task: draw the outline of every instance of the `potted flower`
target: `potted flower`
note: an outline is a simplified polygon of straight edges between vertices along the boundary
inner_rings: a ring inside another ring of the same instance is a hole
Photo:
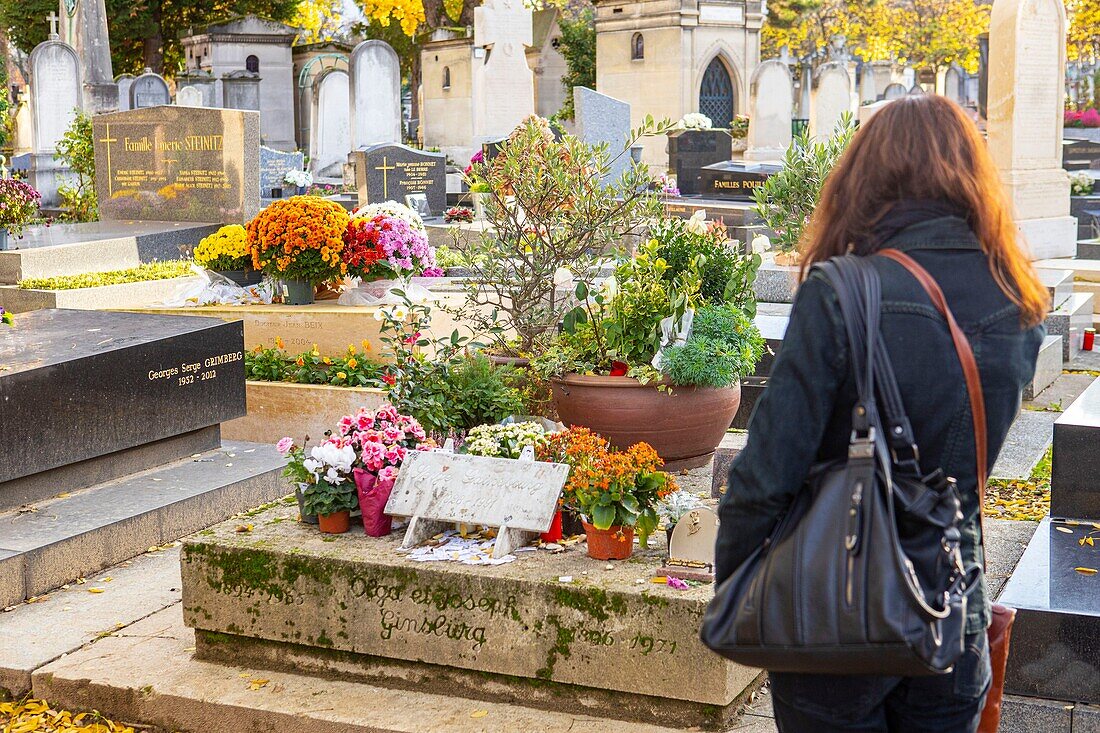
[[[409,450],[429,450],[435,446],[426,436],[424,429],[414,418],[401,414],[391,405],[386,405],[375,411],[360,409],[356,414],[342,417],[333,438],[354,448],[354,464],[351,470],[365,532],[370,536],[379,537],[388,535],[392,529],[392,519],[384,511],[399,470]]]
[[[237,224],[223,226],[216,232],[203,238],[193,252],[194,261],[202,267],[215,272],[243,287],[258,284],[262,278],[262,273],[252,268],[252,257],[245,228]]]
[[[248,243],[251,251],[254,268],[262,271],[283,282],[286,292],[285,302],[292,305],[312,304],[316,285],[339,278],[347,272],[347,265],[343,262],[344,236],[349,217],[345,209],[337,203],[313,196],[295,196],[287,199],[276,201],[264,209],[247,225]]]
[[[332,438],[312,448],[307,456],[304,448],[294,445],[290,438],[283,438],[276,446],[287,458],[288,462],[283,475],[295,483],[301,491],[301,502],[303,518],[309,515],[316,515],[321,533],[338,534],[347,532],[350,524],[350,512],[357,504],[356,487],[349,477],[356,457],[355,450],[346,439]]]
[[[21,237],[25,228],[37,222],[40,217],[39,208],[41,197],[38,191],[24,182],[13,179],[0,179],[0,251],[8,250],[8,234]]]
[[[309,171],[303,170],[289,170],[284,177],[284,182],[295,187],[297,195],[305,195],[308,188],[312,185],[314,180],[312,175]]]
[[[1075,172],[1070,174],[1071,196],[1081,197],[1086,196],[1091,196],[1094,191],[1096,183],[1094,179],[1086,172]]]
[[[443,274],[436,264],[434,247],[430,245],[421,220],[412,210],[394,202],[387,202],[384,208],[366,207],[357,211],[348,223],[344,233],[344,261],[349,275],[359,278],[365,283],[374,283],[365,289],[368,295],[376,298],[381,297],[398,280],[406,281],[415,276],[435,277]]]
[[[469,194],[474,207],[475,217],[476,220],[484,220],[488,219],[487,212],[487,204],[492,198],[492,190],[489,183],[482,181],[477,181],[469,184]]]
[[[636,444],[623,451],[611,448],[607,440],[585,428],[571,428],[548,436],[546,445],[539,450],[539,459],[568,464],[571,470],[564,491],[564,501],[582,514],[586,533],[589,556],[599,560],[626,559],[632,554],[635,531],[642,547],[648,546],[648,538],[658,525],[656,507],[661,497],[676,489],[675,481],[661,469],[663,463],[652,447],[644,443]]]
[[[535,366],[551,383],[554,405],[564,424],[589,427],[621,449],[643,441],[653,446],[671,471],[704,466],[730,426],[740,404],[740,378],[753,372],[765,346],[762,336],[742,308],[728,302],[707,303],[700,298],[699,259],[670,282],[665,276],[669,266],[658,254],[658,243],[653,239],[617,265],[615,275],[595,294],[582,282],[574,293],[581,304],[567,314],[555,344],[535,360]]]
[[[703,501],[696,495],[681,489],[670,493],[663,498],[657,509],[658,515],[665,525],[667,542],[670,547],[673,530],[680,519],[691,511],[704,505]]]

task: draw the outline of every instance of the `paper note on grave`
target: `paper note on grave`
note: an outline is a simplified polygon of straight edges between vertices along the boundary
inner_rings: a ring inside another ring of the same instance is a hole
[[[439,524],[460,522],[500,528],[494,557],[499,557],[524,540],[524,533],[544,533],[552,523],[560,493],[568,477],[569,467],[562,464],[462,455],[440,452],[410,452],[404,462],[386,507],[386,514],[412,517],[403,546],[410,547],[445,529]]]

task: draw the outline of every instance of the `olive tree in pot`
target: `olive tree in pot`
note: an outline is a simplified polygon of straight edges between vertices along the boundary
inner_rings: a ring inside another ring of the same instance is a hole
[[[743,307],[722,298],[704,299],[700,292],[705,256],[697,254],[688,266],[673,275],[666,260],[659,256],[660,244],[652,239],[618,264],[615,274],[596,293],[581,283],[574,294],[581,303],[567,314],[555,343],[536,360],[536,367],[551,380],[555,408],[564,424],[588,427],[623,449],[642,441],[653,446],[670,471],[704,466],[730,426],[740,404],[740,377],[752,373],[764,349],[764,340]],[[741,278],[741,286],[751,288],[751,279]]]
[[[643,136],[662,134],[672,123],[656,123],[649,117],[620,150],[612,151],[605,145],[589,145],[570,135],[555,136],[547,120],[533,116],[517,127],[493,160],[474,163],[468,175],[488,188],[485,210],[486,228],[481,237],[462,245],[469,272],[466,303],[450,311],[478,332],[492,337],[492,350],[497,356],[530,358],[540,340],[554,333],[566,311],[573,307],[573,281],[594,282],[607,257],[660,214],[660,202],[650,191],[651,179],[645,166],[633,163],[618,180],[606,180],[614,160],[629,155],[630,146]]]

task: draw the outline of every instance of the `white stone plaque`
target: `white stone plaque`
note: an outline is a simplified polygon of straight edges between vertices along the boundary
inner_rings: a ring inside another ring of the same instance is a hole
[[[439,532],[448,524],[459,523],[482,525],[499,528],[493,558],[504,557],[518,544],[525,544],[531,535],[547,531],[557,509],[559,496],[569,474],[569,467],[563,464],[462,455],[442,451],[424,452],[409,451],[386,507],[387,514],[412,518],[402,546],[411,547]]]
[[[741,24],[744,22],[744,9],[742,5],[710,4],[701,4],[699,7],[699,21],[702,23],[718,23]]]

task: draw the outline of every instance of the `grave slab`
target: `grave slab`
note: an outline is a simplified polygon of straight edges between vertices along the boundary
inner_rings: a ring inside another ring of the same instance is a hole
[[[1071,733],[1073,724],[1073,706],[1053,701],[1005,694],[999,733]]]
[[[201,283],[202,279],[198,277],[183,277],[167,279],[116,284],[96,287],[60,290],[26,289],[15,286],[0,286],[0,306],[13,313],[23,313],[35,310],[56,308],[82,310],[103,310],[147,307],[173,298],[176,293]]]
[[[386,665],[436,665],[448,679],[465,679],[466,695],[484,687],[472,679],[531,689],[545,684],[558,692],[546,702],[573,711],[595,702],[603,714],[658,715],[672,709],[681,723],[720,726],[733,714],[735,704],[760,673],[728,662],[702,647],[696,632],[711,593],[709,587],[678,591],[649,582],[664,553],[663,538],[653,538],[653,547],[636,552],[634,560],[612,566],[587,558],[580,546],[560,554],[520,553],[516,562],[498,566],[467,566],[449,563],[414,563],[399,552],[400,534],[374,541],[356,533],[329,538],[290,522],[294,509],[277,507],[254,517],[255,529],[244,537],[227,522],[185,542],[182,561],[185,621],[197,631],[197,644],[210,657],[276,643],[299,657],[315,657],[320,665],[336,651],[345,668],[358,666],[365,675],[383,676]]]
[[[1086,373],[1065,372],[1060,374],[1051,386],[1025,405],[1033,409],[1048,409],[1060,412],[1073,403],[1096,379],[1093,375]]]
[[[332,430],[341,417],[354,413],[360,408],[375,409],[385,402],[385,394],[381,389],[367,388],[335,387],[324,385],[307,385],[271,382],[248,381],[246,385],[247,415],[222,424],[222,432],[226,439],[265,443],[274,443],[288,435],[301,442],[306,435],[319,440],[327,430]]]
[[[1052,516],[1100,519],[1100,456],[1096,449],[1100,439],[1100,380],[1093,382],[1058,419],[1054,426],[1054,449],[1053,454],[1051,512]]]
[[[1031,380],[1025,387],[1023,395],[1023,400],[1034,400],[1036,396],[1052,385],[1062,373],[1063,365],[1062,336],[1048,335],[1040,347],[1037,359],[1035,373]]]
[[[1050,446],[1053,439],[1053,425],[1059,416],[1058,412],[1023,410],[1012,423],[1000,453],[991,473],[991,478],[1016,479],[1026,479]]]
[[[88,582],[52,592],[34,604],[24,604],[0,616],[0,636],[9,641],[0,650],[0,691],[6,690],[10,696],[18,698],[31,691],[31,674],[37,669],[94,641],[106,632],[113,632],[179,601],[179,551],[177,547],[142,555],[127,563],[88,578]],[[103,590],[92,594],[91,589]]]
[[[1093,326],[1093,295],[1086,293],[1074,292],[1062,305],[1048,314],[1045,324],[1048,335],[1063,336],[1063,359],[1068,362],[1074,360],[1082,348],[1084,330]]]
[[[595,718],[576,711],[561,713],[533,709],[514,704],[450,696],[431,679],[415,689],[394,689],[342,679],[325,679],[308,675],[260,670],[244,661],[222,665],[192,658],[193,634],[183,625],[177,604],[85,649],[52,663],[33,675],[35,694],[70,709],[98,709],[113,719],[139,720],[165,730],[192,731],[222,730],[226,720],[232,720],[237,731],[307,730],[311,733],[420,733],[445,730],[449,733],[556,733],[577,729],[592,733],[676,733],[684,728]],[[481,682],[496,694],[488,681]]]

